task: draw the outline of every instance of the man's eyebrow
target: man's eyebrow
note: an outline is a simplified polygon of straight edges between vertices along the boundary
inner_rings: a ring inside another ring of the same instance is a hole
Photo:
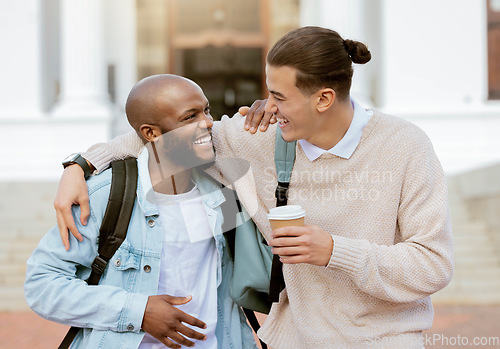
[[[180,120],[184,118],[186,116],[193,113],[196,113],[200,110],[197,108],[192,108],[187,110],[186,110],[179,116],[178,120]],[[205,108],[210,107],[208,100]]]
[[[193,108],[186,110],[180,115],[178,119],[182,119],[186,116],[190,114],[198,112],[198,109],[196,108]]]
[[[286,96],[279,92],[271,90],[267,90],[269,91],[269,93],[273,94],[273,95],[283,99],[287,97]]]

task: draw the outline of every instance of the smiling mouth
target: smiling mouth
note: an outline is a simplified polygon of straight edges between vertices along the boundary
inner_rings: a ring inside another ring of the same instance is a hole
[[[289,121],[286,119],[281,117],[277,117],[277,119],[278,123],[282,126],[286,125]]]
[[[193,142],[196,145],[204,145],[211,144],[212,142],[212,137],[210,133],[205,134],[195,139]]]

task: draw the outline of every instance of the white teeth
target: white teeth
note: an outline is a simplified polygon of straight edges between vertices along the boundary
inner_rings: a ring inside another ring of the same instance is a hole
[[[198,145],[202,145],[211,142],[212,137],[210,136],[212,135],[207,135],[207,136],[200,138],[194,141],[194,144]]]
[[[287,119],[283,118],[277,117],[277,122],[278,120],[279,124],[283,125],[289,122]]]

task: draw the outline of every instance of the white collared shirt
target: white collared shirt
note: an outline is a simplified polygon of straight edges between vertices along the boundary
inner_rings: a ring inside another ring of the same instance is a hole
[[[351,157],[359,143],[361,139],[362,133],[364,128],[373,114],[373,110],[366,110],[353,100],[351,100],[354,110],[354,115],[348,130],[344,136],[335,146],[328,150],[320,148],[310,143],[303,139],[299,140],[299,142],[305,154],[310,161],[314,161],[326,152],[328,152],[334,155],[347,159]]]

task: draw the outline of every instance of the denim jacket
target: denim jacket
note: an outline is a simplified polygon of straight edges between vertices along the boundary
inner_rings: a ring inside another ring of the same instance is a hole
[[[139,176],[136,199],[126,239],[109,262],[98,286],[89,286],[84,281],[90,274],[92,261],[97,254],[97,239],[110,192],[111,176],[110,169],[92,178],[87,182],[89,194],[91,215],[86,226],[80,224],[80,208],[73,205],[73,215],[79,231],[85,239],[81,243],[70,235],[71,249],[65,252],[57,227],[52,228],[42,239],[27,263],[26,281],[24,286],[27,303],[37,314],[49,320],[83,328],[72,343],[72,348],[137,348],[145,335],[141,327],[148,296],[157,294],[162,246],[162,229],[156,204],[149,198],[152,189],[149,175],[147,150],[138,159]],[[241,310],[230,298],[230,282],[233,267],[221,227],[223,220],[220,205],[226,200],[217,184],[194,172],[193,178],[200,190],[210,226],[214,236],[218,253],[217,288],[218,315],[216,333],[219,348],[256,348],[252,333]]]

